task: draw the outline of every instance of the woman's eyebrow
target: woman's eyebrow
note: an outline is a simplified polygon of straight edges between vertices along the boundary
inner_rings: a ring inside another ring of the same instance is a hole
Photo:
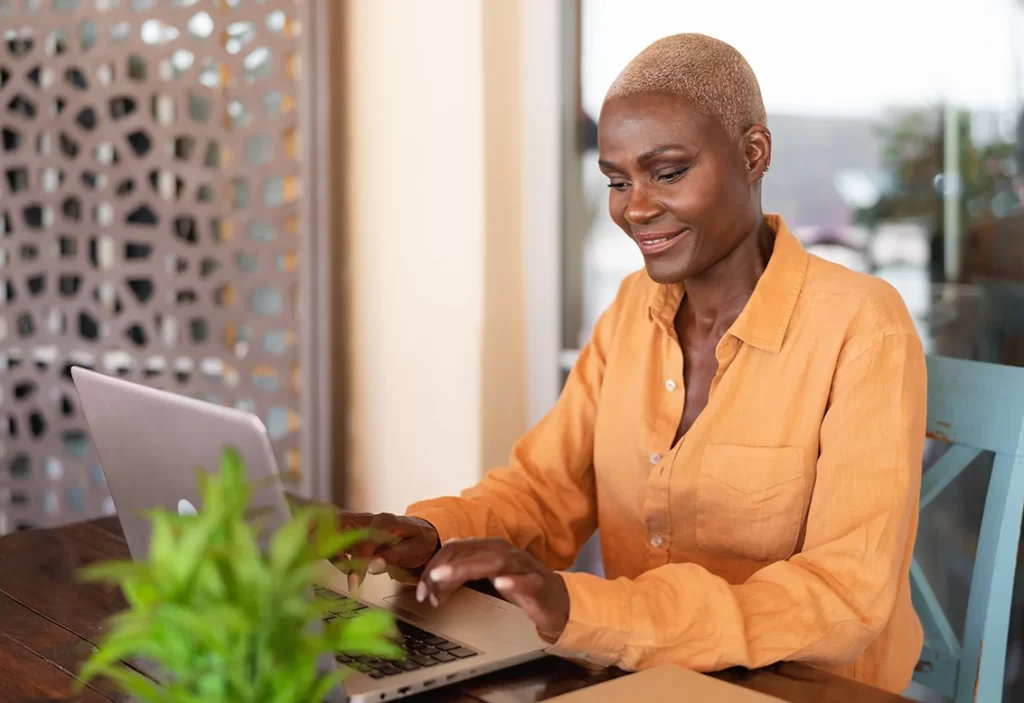
[[[640,154],[637,158],[637,162],[643,164],[666,152],[686,149],[681,145],[671,144],[652,148]],[[605,160],[599,160],[598,163],[600,167],[607,169],[615,170],[616,166],[610,162]]]

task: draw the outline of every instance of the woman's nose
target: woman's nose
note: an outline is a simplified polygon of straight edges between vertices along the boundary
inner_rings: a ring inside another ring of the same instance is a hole
[[[625,212],[625,218],[629,223],[638,225],[647,223],[661,215],[664,211],[659,202],[650,196],[646,188],[634,187],[630,190],[630,195]]]

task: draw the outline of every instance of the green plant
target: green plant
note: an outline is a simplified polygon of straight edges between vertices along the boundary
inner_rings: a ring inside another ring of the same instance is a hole
[[[333,653],[363,654],[396,659],[402,653],[389,637],[395,634],[394,620],[387,612],[371,611],[354,620],[337,620],[321,628],[322,606],[310,596],[317,565],[364,537],[362,532],[339,533],[331,508],[308,507],[293,511],[293,517],[270,537],[267,550],[260,550],[261,530],[250,506],[251,490],[241,457],[229,448],[223,452],[219,475],[198,472],[203,501],[200,513],[184,517],[161,510],[151,511],[152,532],[148,560],[99,563],[83,570],[84,579],[120,586],[129,608],[110,619],[108,632],[80,671],[79,686],[98,676],[105,676],[142,703],[309,703],[322,700],[344,678],[345,670],[325,671],[317,664]],[[136,658],[153,664],[160,673],[161,686],[123,663]]]

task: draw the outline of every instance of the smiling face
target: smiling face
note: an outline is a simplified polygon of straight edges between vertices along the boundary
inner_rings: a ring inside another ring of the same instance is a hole
[[[681,98],[657,93],[614,97],[604,104],[599,121],[599,156],[601,169],[610,180],[609,212],[614,222],[636,242],[643,254],[648,275],[658,283],[674,283],[701,276],[736,251],[746,241],[752,241],[762,221],[759,180],[770,158],[770,141],[765,128],[756,125],[741,135],[730,135],[717,121],[699,112]]]

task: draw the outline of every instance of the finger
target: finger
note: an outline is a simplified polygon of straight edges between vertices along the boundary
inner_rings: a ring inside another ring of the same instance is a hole
[[[357,587],[365,577],[369,566],[379,555],[380,550],[388,548],[394,544],[399,538],[394,533],[396,525],[394,517],[388,514],[374,515],[366,527],[373,533],[366,539],[354,545],[349,552],[350,589]],[[384,570],[380,568],[378,573]]]
[[[496,577],[492,581],[493,585],[503,597],[519,607],[535,622],[546,614],[543,610],[543,605],[541,597],[544,581],[543,577],[535,572],[530,574],[514,575],[508,574]]]
[[[372,560],[372,555],[375,548],[376,544],[372,542],[364,542],[350,549],[346,559],[340,566],[341,570],[348,573],[348,584],[350,591],[357,589],[365,577],[369,565]]]
[[[423,577],[433,569],[454,559],[463,557],[476,551],[476,549],[484,540],[460,540],[457,544],[455,540],[447,540],[428,560],[422,567],[421,577]],[[417,590],[417,597],[421,602],[427,598],[426,584],[420,584]]]
[[[407,585],[415,585],[419,579],[419,570],[412,570],[402,567],[393,565],[388,562],[378,554],[369,563],[366,570],[368,575],[375,575],[386,574],[394,580]]]
[[[434,595],[433,601],[437,602],[436,594],[433,594],[432,581],[425,576],[438,567],[457,561],[464,560],[479,554],[504,554],[510,551],[514,551],[514,547],[507,541],[503,539],[451,539],[446,541],[440,549],[423,568],[423,574],[417,587],[417,597],[421,603],[428,600]],[[450,575],[448,570],[444,569],[434,575],[438,578],[445,578]]]
[[[511,546],[507,543],[496,540],[467,539],[455,541],[450,539],[423,567],[416,594],[418,601],[423,602],[431,599],[431,593],[426,575],[436,568],[455,560],[462,559],[482,551],[486,552],[496,550],[503,551]],[[432,600],[436,601],[436,597]]]
[[[421,535],[399,536],[394,543],[381,545],[375,552],[376,556],[382,558],[388,565],[410,569],[422,567],[426,558],[430,557],[430,550],[424,547]]]
[[[379,552],[389,546],[386,535],[377,534],[367,538],[351,546],[348,551],[350,559],[354,562],[360,562],[365,569],[375,557],[381,556]]]
[[[322,528],[330,532],[336,528],[340,520],[340,516],[341,512],[336,507],[328,505],[322,505],[320,510],[311,516],[307,524],[308,528],[308,534],[310,538],[315,538],[317,534]]]
[[[365,528],[369,526],[373,521],[376,515],[372,513],[361,513],[346,511],[339,511],[338,526],[340,530],[345,530]]]
[[[322,526],[328,528],[328,532],[332,534],[336,531],[341,532],[366,528],[375,516],[370,513],[354,513],[337,509],[332,506],[328,506],[329,510],[326,514],[320,514],[310,521],[309,528],[309,536],[313,538]],[[325,517],[329,524],[324,526]]]
[[[384,573],[389,570],[386,563],[376,557],[370,558],[359,556],[352,556],[338,568],[348,574],[348,583],[350,591],[356,590],[363,582],[367,575],[376,575]]]
[[[351,557],[362,557],[368,560],[382,543],[390,537],[389,527],[391,527],[389,517],[384,515],[372,515],[367,522],[358,517],[360,524],[352,529],[358,529],[364,532],[362,539],[351,546],[348,551]]]
[[[401,584],[409,586],[417,586],[420,576],[420,570],[411,570],[400,567],[387,566],[387,572],[390,578]]]
[[[348,579],[349,589],[354,590],[361,584],[364,579],[369,566],[373,559],[374,552],[379,545],[376,541],[371,540],[362,542],[351,549],[349,555],[345,568],[349,575]]]
[[[566,622],[553,611],[551,604],[545,599],[544,576],[538,573],[500,576],[494,579],[495,588],[508,602],[518,606],[545,636],[551,636],[553,642],[557,640]]]
[[[385,548],[377,553],[377,555],[371,563],[371,566],[378,562],[384,566],[379,573],[386,573],[393,579],[405,584],[415,585],[418,581],[419,577],[422,572],[422,566],[408,567],[396,564],[393,560],[393,553],[389,551]],[[411,559],[401,556],[396,560],[402,563],[415,562],[422,562],[422,558],[418,559]],[[368,573],[378,573],[375,571],[370,571],[368,568]]]
[[[506,540],[496,539],[449,539],[433,556],[426,566],[428,570],[433,567],[453,560],[457,558],[463,558],[473,554],[482,553],[494,553],[516,552],[515,548]]]
[[[423,575],[422,583],[426,584],[427,597],[435,607],[445,600],[453,591],[467,582],[480,579],[489,579],[512,572],[507,557],[507,552],[490,550],[465,555],[432,568]]]

